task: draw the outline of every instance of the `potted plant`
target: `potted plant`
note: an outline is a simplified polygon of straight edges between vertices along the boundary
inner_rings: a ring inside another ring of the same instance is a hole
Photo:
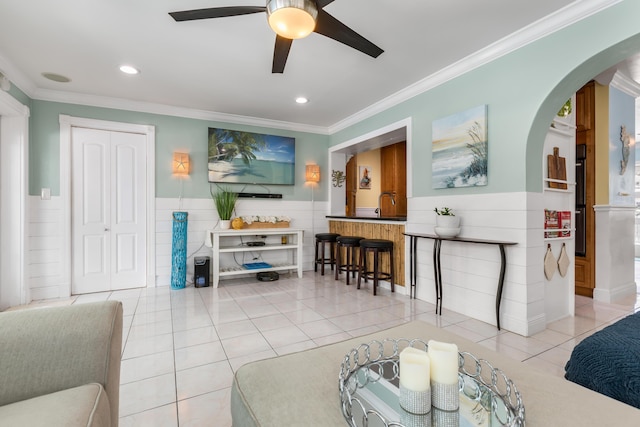
[[[230,222],[235,206],[238,196],[238,194],[227,188],[222,187],[215,194],[211,193],[219,216],[222,229],[230,229]]]
[[[460,218],[456,216],[451,208],[445,207],[439,209],[437,207],[433,209],[436,214],[436,224],[435,231],[439,236],[446,237],[453,237],[460,233]]]

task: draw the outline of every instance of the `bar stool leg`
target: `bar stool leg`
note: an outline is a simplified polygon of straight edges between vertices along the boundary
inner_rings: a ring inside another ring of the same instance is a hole
[[[336,243],[336,252],[337,250],[335,262],[336,264],[335,275],[334,279],[338,281],[340,271],[341,261],[341,245],[338,243]]]
[[[360,289],[362,276],[364,269],[363,270],[363,265],[364,259],[363,261],[364,252],[365,252],[361,247],[359,255],[359,265],[358,274],[357,285],[357,289]]]
[[[395,293],[394,284],[395,276],[393,250],[389,252],[390,260],[390,277],[391,291]]]
[[[324,263],[325,257],[325,241],[321,242],[321,255],[322,259],[321,264],[321,275],[324,276],[325,272],[325,261]]]
[[[373,271],[373,295],[376,296],[377,292],[378,283],[379,277],[378,269],[379,265],[378,256],[379,258],[379,252],[377,248],[373,251],[374,260]]]
[[[329,242],[330,248],[330,258],[331,262],[330,264],[332,272],[334,268],[336,254],[335,253],[337,243],[335,242],[331,242],[330,244]]]
[[[319,241],[320,240],[316,239],[315,243],[315,247],[314,264],[314,272],[317,272],[318,262],[318,249]]]
[[[368,283],[369,276],[368,275],[368,251],[366,250],[364,251],[363,270],[363,275],[365,283]]]
[[[351,251],[352,259],[352,276],[355,280],[356,276],[356,270],[358,265],[356,262],[356,247],[352,247]]]
[[[346,285],[349,285],[349,281],[350,271],[353,267],[351,263],[351,266],[349,261],[351,252],[354,248],[350,245],[345,247],[345,251],[346,267],[345,274],[346,272]],[[340,251],[338,248],[338,252],[337,256],[338,258],[341,256]],[[339,270],[338,264],[336,262],[336,268]]]

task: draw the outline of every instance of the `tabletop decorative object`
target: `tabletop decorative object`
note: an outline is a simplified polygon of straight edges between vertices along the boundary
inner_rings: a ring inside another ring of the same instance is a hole
[[[443,207],[439,209],[437,207],[433,209],[436,214],[436,226],[434,227],[434,231],[438,236],[445,237],[455,237],[461,232],[460,223],[460,217],[456,216],[451,208]]]
[[[411,402],[402,396],[401,388],[422,392],[428,382],[433,389],[433,359],[429,358],[429,378],[426,373],[423,353],[429,354],[431,344],[435,350],[446,352],[444,359],[434,357],[436,369],[444,368],[444,378],[436,374],[436,381],[449,381],[452,344],[445,344],[444,349],[438,350],[439,345],[434,341],[426,342],[420,339],[400,339],[377,340],[357,346],[344,356],[339,373],[339,391],[343,416],[350,427],[369,427],[373,426],[396,427],[525,427],[525,412],[522,398],[515,384],[500,370],[492,366],[488,361],[478,358],[467,352],[456,352],[458,403],[455,410],[443,410],[433,406],[425,413],[412,413],[408,409],[424,411],[417,402]],[[433,396],[423,396],[425,401]],[[403,369],[409,375],[403,375]]]
[[[262,228],[287,228],[290,226],[291,218],[287,216],[280,215],[276,216],[264,215],[250,215],[238,217],[243,223],[241,229]]]
[[[400,406],[410,413],[415,414],[427,414],[431,409],[430,368],[430,360],[428,355],[425,351],[411,347],[406,347],[399,355],[400,376],[399,389],[399,400]]]
[[[446,411],[452,411],[458,409],[459,405],[458,371],[459,363],[459,355],[457,346],[454,344],[446,343],[430,340],[428,343],[428,354],[431,364],[431,400],[434,407]]]

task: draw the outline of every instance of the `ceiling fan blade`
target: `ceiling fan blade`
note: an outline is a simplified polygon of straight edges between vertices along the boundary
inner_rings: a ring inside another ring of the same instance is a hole
[[[170,16],[174,18],[174,20],[179,22],[184,21],[234,16],[257,13],[266,12],[266,7],[256,6],[234,6],[232,7],[222,7],[201,9],[173,12],[169,13]]]
[[[335,0],[317,0],[317,4],[318,8],[323,8],[328,5],[332,3]]]
[[[274,52],[272,69],[272,73],[283,73],[288,56],[293,40],[289,39],[276,35],[276,39]]]
[[[319,8],[316,25],[314,32],[328,37],[362,52],[374,58],[376,58],[385,51],[383,50],[338,20],[328,13]]]

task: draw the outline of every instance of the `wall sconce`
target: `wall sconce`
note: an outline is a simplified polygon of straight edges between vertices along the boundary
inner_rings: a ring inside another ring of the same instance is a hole
[[[306,170],[305,179],[307,183],[311,182],[312,183],[318,183],[320,180],[320,169],[319,165],[306,165]]]
[[[180,176],[188,176],[190,171],[190,161],[188,153],[174,152],[173,155],[173,174]]]

